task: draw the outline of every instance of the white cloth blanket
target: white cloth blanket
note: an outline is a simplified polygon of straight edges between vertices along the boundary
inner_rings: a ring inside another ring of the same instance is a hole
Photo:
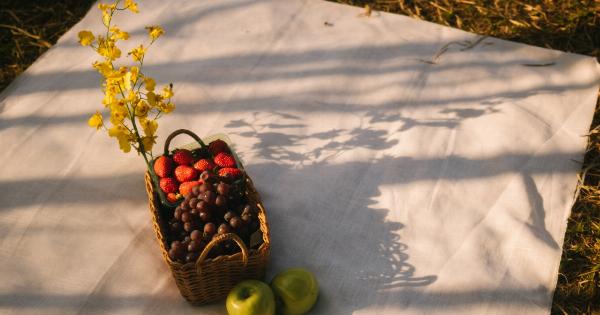
[[[203,136],[228,132],[264,200],[272,230],[272,259],[266,280],[284,268],[302,266],[315,272],[322,289],[314,314],[548,314],[557,277],[564,235],[598,91],[599,69],[593,58],[488,38],[394,14],[375,13],[370,17],[359,16],[363,9],[315,0],[259,1],[248,0],[188,1],[143,0],[138,15],[123,13],[116,24],[132,34],[129,47],[147,38],[145,25],[161,24],[167,32],[146,54],[146,72],[164,84],[174,82],[176,111],[160,120],[159,145],[173,129],[188,128]],[[100,14],[95,8],[0,95],[0,314],[225,314],[223,302],[195,309],[183,301],[162,258],[150,222],[143,180],[144,162],[135,153],[122,154],[115,140],[86,126],[87,117],[101,108],[100,76],[90,67],[97,55],[77,43],[77,32],[83,29],[102,30]]]

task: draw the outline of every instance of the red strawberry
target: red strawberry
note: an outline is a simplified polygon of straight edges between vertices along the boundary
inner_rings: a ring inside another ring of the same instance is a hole
[[[179,198],[177,194],[175,193],[171,193],[167,194],[167,200],[171,202],[176,202]]]
[[[178,184],[176,180],[174,178],[170,177],[160,178],[159,184],[160,188],[166,193],[173,193],[177,191]]]
[[[154,170],[157,175],[162,178],[171,176],[171,175],[173,171],[173,162],[170,158],[165,156],[161,156],[155,161],[154,166]]]
[[[190,165],[193,161],[193,157],[190,151],[186,149],[177,149],[173,155],[173,160],[179,165]]]
[[[225,153],[222,152],[217,154],[214,158],[214,160],[215,164],[223,168],[232,167],[236,167],[235,159],[234,159],[232,155]]]
[[[234,168],[223,168],[218,171],[219,176],[229,178],[237,178],[241,176],[242,175],[242,171],[240,169]]]
[[[185,196],[189,194],[192,190],[193,187],[200,185],[200,182],[196,181],[190,181],[186,182],[183,182],[179,187],[179,191],[181,195]]]
[[[193,167],[186,165],[181,165],[176,168],[174,173],[177,180],[182,183],[185,182],[196,180],[198,177],[198,173]]]
[[[200,172],[209,171],[213,170],[216,166],[214,163],[207,159],[201,159],[194,164],[193,167]]]
[[[229,152],[229,149],[227,143],[226,143],[222,140],[218,139],[210,143],[208,149],[211,154],[214,155],[221,152]]]

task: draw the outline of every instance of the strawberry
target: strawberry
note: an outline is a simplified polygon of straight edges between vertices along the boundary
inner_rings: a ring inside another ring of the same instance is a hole
[[[242,175],[242,171],[240,169],[234,168],[223,168],[218,171],[219,176],[227,178],[237,178],[241,176]]]
[[[171,175],[173,171],[173,162],[169,157],[165,156],[161,156],[155,161],[154,166],[154,170],[157,175],[162,178],[171,176]]]
[[[186,165],[179,165],[175,170],[175,176],[178,181],[182,183],[185,182],[196,180],[198,177],[198,173],[193,167]]]
[[[214,155],[221,152],[229,152],[229,149],[227,143],[226,143],[222,140],[218,139],[210,143],[208,149],[211,154]]]
[[[179,165],[190,165],[193,161],[193,157],[190,151],[186,149],[177,149],[173,155],[173,160]]]
[[[177,191],[178,184],[176,180],[177,179],[175,179],[171,177],[160,178],[159,184],[160,188],[166,193],[173,193]]]
[[[216,166],[214,163],[207,159],[203,159],[199,160],[192,166],[201,173],[205,171],[209,171],[213,170]]]
[[[167,196],[167,200],[170,202],[176,202],[179,198],[181,196],[175,193],[168,193]]]
[[[232,167],[236,167],[235,159],[234,159],[232,155],[226,153],[220,152],[222,153],[218,153],[214,158],[214,161],[216,165],[223,168]]]
[[[200,182],[196,181],[187,181],[189,182],[184,182],[180,184],[179,189],[180,194],[183,196],[185,196],[191,193],[193,187],[200,185]]]

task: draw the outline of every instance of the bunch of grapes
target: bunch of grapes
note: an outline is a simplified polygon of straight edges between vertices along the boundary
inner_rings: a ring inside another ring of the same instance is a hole
[[[182,263],[195,262],[206,246],[217,235],[229,233],[235,233],[242,239],[248,248],[250,248],[250,236],[259,229],[259,222],[257,216],[257,209],[249,203],[243,191],[243,185],[237,185],[229,180],[215,175],[210,171],[204,171],[201,175],[202,184],[193,187],[191,191],[174,211],[172,217],[169,221],[170,237],[169,255],[171,259]],[[221,255],[230,255],[241,250],[230,241],[224,241],[213,248],[209,254],[209,258]]]

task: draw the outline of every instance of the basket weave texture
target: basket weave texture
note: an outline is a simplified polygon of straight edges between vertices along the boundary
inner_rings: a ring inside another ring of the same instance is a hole
[[[235,285],[243,279],[263,279],[270,254],[270,245],[269,230],[264,207],[251,179],[246,177],[246,195],[249,203],[255,204],[258,209],[258,216],[263,243],[256,249],[248,249],[241,239],[232,233],[225,234],[212,240],[201,254],[196,263],[181,263],[171,260],[168,254],[168,247],[165,232],[168,231],[166,223],[159,198],[155,190],[150,174],[146,171],[145,180],[146,188],[149,200],[149,207],[153,223],[154,230],[164,259],[170,269],[182,296],[190,303],[196,305],[206,304],[224,299]],[[218,243],[227,240],[231,240],[238,244],[242,251],[232,255],[224,255],[211,259],[204,259],[211,248]]]

